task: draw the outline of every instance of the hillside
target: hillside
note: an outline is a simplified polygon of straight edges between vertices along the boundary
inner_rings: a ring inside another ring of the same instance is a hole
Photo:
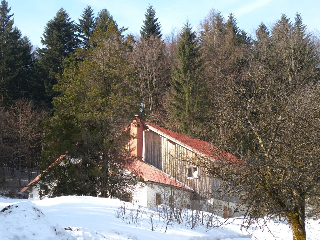
[[[0,239],[4,240],[15,239],[27,240],[42,239],[58,240],[65,239],[90,240],[88,239],[149,240],[155,239],[160,240],[207,240],[230,239],[238,240],[257,239],[261,240],[266,239],[293,239],[289,227],[284,223],[274,221],[268,223],[268,227],[261,228],[257,225],[246,230],[241,230],[240,223],[241,219],[231,219],[223,225],[219,227],[217,226],[225,220],[214,216],[214,228],[207,228],[199,223],[194,229],[190,229],[190,222],[186,221],[180,224],[170,222],[169,224],[156,209],[143,208],[114,199],[68,196],[34,201],[15,199],[8,199],[0,198],[0,223]],[[307,239],[312,240],[320,239],[320,220],[307,220]],[[185,211],[184,214],[191,214],[190,212]]]

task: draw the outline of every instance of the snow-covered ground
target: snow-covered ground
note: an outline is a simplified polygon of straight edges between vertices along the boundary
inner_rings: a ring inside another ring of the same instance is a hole
[[[241,230],[240,223],[241,219],[230,219],[225,225],[208,229],[205,225],[211,221],[206,220],[202,226],[199,221],[197,226],[190,230],[191,223],[186,221],[180,224],[169,222],[155,209],[149,209],[136,206],[113,199],[89,197],[69,196],[34,201],[14,199],[8,199],[0,198],[0,240],[61,240],[68,239],[87,240],[91,239],[142,240],[215,240],[223,239],[226,240],[271,239],[292,240],[290,228],[284,223],[275,221],[268,221],[268,227],[262,228],[258,225],[251,227],[247,230]],[[308,220],[306,225],[307,229],[307,240],[320,240],[320,220]],[[216,226],[225,220],[215,217],[212,222]],[[190,214],[190,212],[185,211],[184,214]]]

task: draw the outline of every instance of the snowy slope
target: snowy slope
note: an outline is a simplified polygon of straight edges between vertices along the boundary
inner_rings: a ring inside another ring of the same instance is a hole
[[[43,214],[35,205],[30,202],[24,202],[17,204],[8,206],[2,209],[0,213],[0,239],[40,239],[38,240],[47,239],[73,239],[70,235],[56,224],[50,221],[50,219]]]
[[[191,230],[184,222],[183,224],[171,223],[167,226],[166,221],[161,218],[159,214],[151,209],[143,208],[126,203],[125,204],[118,200],[90,197],[84,197],[68,196],[34,201],[0,198],[0,240],[27,240],[40,239],[59,240],[68,239],[87,240],[91,239],[144,240],[214,240],[223,239],[227,240],[270,239],[292,240],[291,233],[289,227],[285,224],[274,221],[268,223],[268,228],[261,229],[258,225],[247,230],[240,230],[240,220],[235,219],[231,219],[228,224],[218,227],[208,229],[204,226],[198,226]],[[319,221],[308,220],[307,225],[307,240],[320,240],[320,226]],[[222,218],[217,220],[224,221]]]

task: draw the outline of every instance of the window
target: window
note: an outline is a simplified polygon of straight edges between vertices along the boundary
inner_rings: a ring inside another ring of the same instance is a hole
[[[123,194],[120,198],[120,200],[127,202],[132,202],[132,193],[127,193]]]
[[[156,206],[161,205],[161,194],[157,193],[156,194],[156,205],[158,205]]]
[[[194,166],[190,166],[192,167],[188,167],[187,170],[187,178],[191,179],[194,178],[198,178],[198,167]]]

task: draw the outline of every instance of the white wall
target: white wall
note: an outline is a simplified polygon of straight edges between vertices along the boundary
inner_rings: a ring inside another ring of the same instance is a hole
[[[132,192],[132,203],[140,205],[146,207],[148,206],[147,195],[148,187],[143,183],[138,183],[135,187],[133,191]]]
[[[236,217],[243,216],[245,213],[245,207],[242,206],[242,207],[238,204],[237,203],[224,201],[212,198],[209,200],[208,201],[209,205],[212,206],[213,210],[214,213],[219,216],[227,218],[228,217]]]
[[[170,205],[169,198],[173,195],[173,207],[181,207],[185,208],[190,207],[191,203],[191,196],[192,192],[187,190],[167,185],[148,182],[146,183],[142,183],[138,184],[135,190],[132,194],[132,202],[146,207],[153,207],[157,206],[156,203],[156,194],[160,194],[161,200],[161,204]]]
[[[177,208],[189,208],[206,211],[212,212],[217,215],[225,218],[230,217],[235,217],[243,215],[245,212],[245,208],[240,208],[236,203],[218,200],[213,198],[207,201],[201,200],[192,200],[192,192],[178,188],[172,186],[149,182],[145,183],[139,183],[136,188],[132,194],[132,202],[139,205],[146,207],[156,207],[156,193],[160,194],[161,198],[161,204],[164,204],[170,206],[169,200],[169,196],[173,196],[174,198],[173,206]]]
[[[29,187],[29,192],[30,190],[29,194],[28,199],[40,199],[40,197],[39,193],[40,189],[38,185],[34,185],[36,186]]]

